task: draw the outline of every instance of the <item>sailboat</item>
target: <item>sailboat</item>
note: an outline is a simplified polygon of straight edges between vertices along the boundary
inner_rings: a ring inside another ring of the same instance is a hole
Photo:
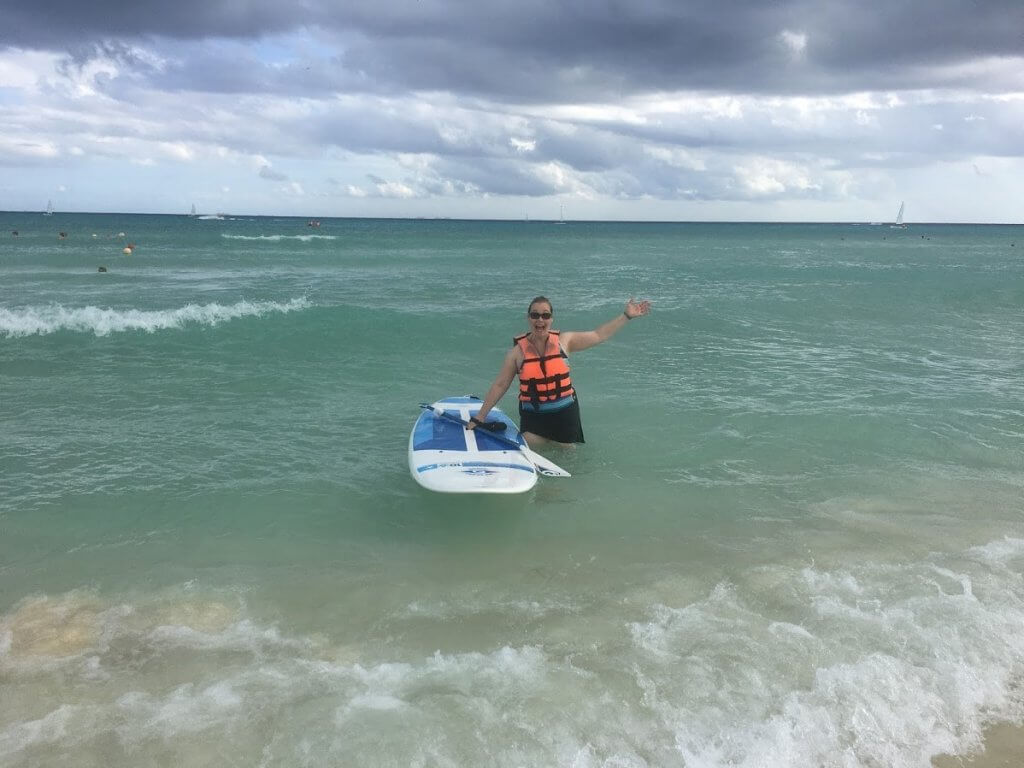
[[[890,228],[895,229],[907,229],[906,224],[904,224],[904,203],[902,200],[901,203],[896,220],[894,224],[890,225]]]
[[[46,211],[45,210],[44,215],[48,216],[52,216],[54,211],[53,212],[53,207],[52,200],[48,200]]]
[[[193,218],[197,216],[197,212],[194,202],[191,206],[191,210],[189,216]]]
[[[564,215],[564,205],[560,204],[560,215],[559,220],[555,223],[560,224],[565,224]]]

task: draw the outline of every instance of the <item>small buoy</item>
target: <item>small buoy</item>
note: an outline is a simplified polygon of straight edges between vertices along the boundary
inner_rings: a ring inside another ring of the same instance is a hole
[[[132,248],[126,247],[122,250],[125,255],[131,255],[133,251],[132,252]]]
[[[98,271],[99,272],[104,273],[108,271],[106,267],[104,266],[99,266]]]

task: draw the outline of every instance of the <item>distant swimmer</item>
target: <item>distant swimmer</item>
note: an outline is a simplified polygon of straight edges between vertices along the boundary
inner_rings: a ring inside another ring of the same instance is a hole
[[[12,230],[12,236],[17,237],[19,234],[18,230]]]
[[[59,239],[63,240],[67,238],[67,233],[62,231],[63,232],[59,232]]]
[[[106,273],[108,271],[106,266],[99,266],[98,271],[98,272],[102,273]]]

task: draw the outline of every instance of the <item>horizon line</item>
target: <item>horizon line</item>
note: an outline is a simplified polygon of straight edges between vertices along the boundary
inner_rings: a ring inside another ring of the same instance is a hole
[[[854,220],[837,221],[784,219],[774,220],[737,220],[717,219],[679,220],[657,219],[530,219],[507,217],[408,216],[367,216],[275,214],[218,213],[211,215],[220,217],[224,220],[262,218],[292,219],[310,221],[337,220],[440,221],[469,222],[490,222],[503,223],[518,222],[526,224],[545,223],[572,224],[686,224],[837,225],[882,226],[895,225],[895,222]],[[38,210],[3,210],[0,214],[51,216],[65,215],[106,216],[161,216],[181,218],[201,218],[212,214],[108,211],[55,211],[49,214]],[[904,222],[906,227],[935,226],[1022,226],[1024,222],[998,222],[954,221],[916,222]]]

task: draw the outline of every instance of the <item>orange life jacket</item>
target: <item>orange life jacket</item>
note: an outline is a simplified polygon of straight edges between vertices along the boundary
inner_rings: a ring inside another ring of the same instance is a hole
[[[527,334],[514,337],[514,343],[523,351],[524,359],[519,371],[520,385],[519,402],[532,402],[535,406],[541,403],[551,402],[575,395],[570,376],[570,370],[567,357],[560,347],[559,332],[549,331],[544,356],[538,356],[535,348],[530,341]]]

